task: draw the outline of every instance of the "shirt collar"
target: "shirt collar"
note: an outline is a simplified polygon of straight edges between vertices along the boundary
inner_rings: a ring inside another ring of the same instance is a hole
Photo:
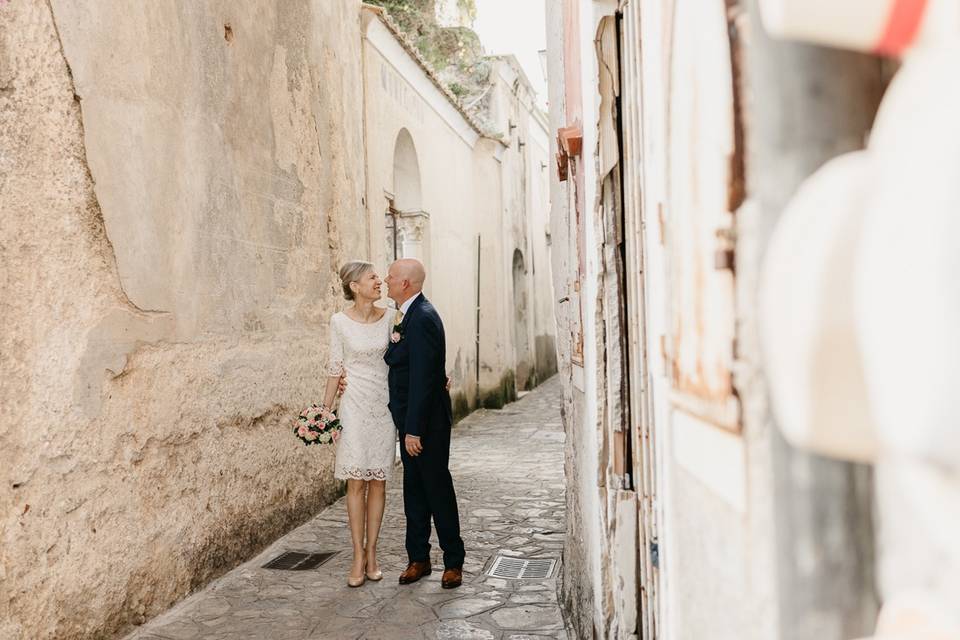
[[[401,305],[399,309],[405,316],[409,309],[412,304],[421,294],[421,292],[419,292],[407,300]]]

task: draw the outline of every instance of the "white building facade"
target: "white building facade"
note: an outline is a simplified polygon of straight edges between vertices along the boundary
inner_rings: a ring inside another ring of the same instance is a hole
[[[488,131],[467,114],[381,10],[368,6],[363,9],[364,51],[364,108],[367,167],[366,206],[369,254],[377,265],[385,266],[398,257],[418,257],[429,270],[425,292],[444,317],[448,346],[448,362],[458,414],[479,405],[497,407],[556,371],[551,277],[547,251],[548,183],[546,119],[535,105],[533,90],[514,59],[495,59],[490,89],[497,97],[494,131]]]

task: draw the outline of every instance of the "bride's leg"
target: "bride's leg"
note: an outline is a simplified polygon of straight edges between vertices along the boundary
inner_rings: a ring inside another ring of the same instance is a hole
[[[366,551],[367,573],[373,575],[380,569],[376,557],[378,539],[385,507],[385,481],[372,480],[368,482],[366,521],[366,536],[367,544]]]
[[[356,479],[347,479],[347,509],[353,547],[353,562],[350,574],[351,579],[358,580],[362,578],[364,573],[364,537],[366,512],[364,502],[366,485],[365,481]]]

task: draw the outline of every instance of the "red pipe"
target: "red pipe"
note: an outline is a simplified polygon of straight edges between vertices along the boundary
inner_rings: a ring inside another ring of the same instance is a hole
[[[916,37],[929,0],[895,0],[882,36],[874,48],[875,53],[883,55],[898,55],[911,45]]]

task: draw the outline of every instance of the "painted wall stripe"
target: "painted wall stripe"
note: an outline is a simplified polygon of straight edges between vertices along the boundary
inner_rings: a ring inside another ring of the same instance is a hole
[[[886,55],[898,55],[911,45],[917,34],[929,0],[895,0],[883,34],[874,49],[875,53]]]

